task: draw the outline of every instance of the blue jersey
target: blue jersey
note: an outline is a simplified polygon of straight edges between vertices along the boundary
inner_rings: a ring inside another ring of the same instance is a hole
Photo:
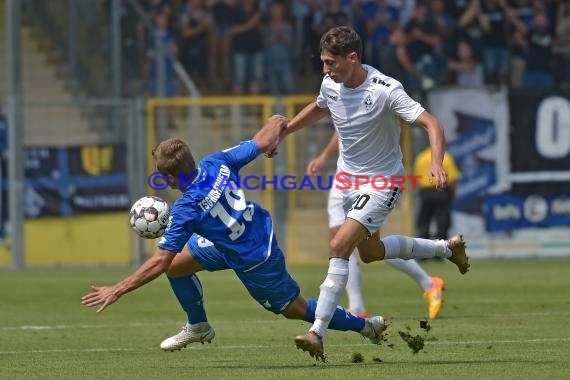
[[[199,162],[195,178],[184,191],[183,196],[174,203],[167,229],[158,245],[160,248],[174,252],[180,252],[193,233],[197,233],[214,243],[215,247],[226,255],[228,265],[234,270],[245,270],[250,269],[264,262],[271,254],[273,230],[271,217],[269,213],[257,203],[246,200],[243,190],[238,187],[239,181],[237,177],[239,170],[258,156],[261,152],[256,142],[251,140],[229,149],[206,156]]]

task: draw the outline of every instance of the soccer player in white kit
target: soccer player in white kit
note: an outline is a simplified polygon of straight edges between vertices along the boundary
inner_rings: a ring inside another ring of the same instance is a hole
[[[337,165],[338,171],[369,178],[380,175],[388,177],[404,174],[400,144],[400,128],[398,117],[409,123],[413,123],[425,129],[428,134],[432,153],[432,163],[428,174],[440,189],[447,185],[447,175],[442,166],[445,145],[443,129],[440,123],[418,103],[409,97],[398,81],[381,73],[374,68],[361,63],[362,43],[357,33],[349,27],[342,26],[333,28],[322,37],[320,43],[320,56],[325,74],[317,101],[309,104],[290,121],[282,133],[281,138],[297,130],[312,124],[329,114],[339,135],[339,156]],[[380,230],[388,213],[393,209],[401,191],[399,187],[378,190],[370,184],[361,184],[357,190],[355,182],[350,188],[343,191],[343,202],[346,218],[330,243],[330,256],[328,274],[320,288],[315,321],[307,334],[295,337],[295,344],[316,359],[324,359],[323,339],[332,315],[346,286],[350,253],[357,247],[362,261],[366,263],[386,259],[398,258],[407,259],[440,257],[446,258],[457,265],[462,275],[468,271],[469,265],[462,236],[458,235],[446,241],[421,239],[397,235],[388,236],[380,239]]]
[[[428,307],[428,317],[431,321],[437,318],[443,304],[443,296],[444,282],[442,278],[437,276],[431,276],[420,266],[416,260],[404,260],[396,258],[384,260],[388,265],[403,272],[413,279],[424,291],[423,295]],[[361,317],[367,317],[368,313],[364,305],[364,298],[362,293],[360,261],[354,250],[349,259],[349,272],[346,287],[349,304],[349,311]],[[343,207],[343,195],[337,183],[333,183],[328,195],[327,207],[329,228],[329,238],[332,239],[346,218]],[[317,176],[328,160],[338,152],[338,134],[335,132],[327,145],[320,154],[307,165],[307,175]]]

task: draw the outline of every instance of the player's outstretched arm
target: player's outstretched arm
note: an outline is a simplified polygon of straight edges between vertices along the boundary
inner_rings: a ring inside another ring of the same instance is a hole
[[[138,268],[139,269],[131,275],[113,286],[96,287],[92,285],[92,292],[82,297],[81,303],[86,306],[91,307],[101,305],[97,311],[100,312],[110,305],[117,301],[122,295],[131,291],[153,280],[167,270],[175,256],[172,252],[159,248],[157,252]]]
[[[313,124],[320,120],[324,117],[328,115],[329,111],[328,108],[321,108],[317,106],[316,102],[312,102],[304,108],[290,121],[287,126],[282,137]]]
[[[253,139],[259,147],[261,153],[271,152],[276,148],[279,143],[280,137],[287,125],[288,121],[286,117],[279,115],[274,115],[269,118],[267,122],[261,130],[255,135]]]
[[[328,115],[328,108],[321,108],[317,106],[316,102],[313,102],[308,105],[291,120],[283,130],[280,136],[278,143],[279,143],[289,134],[315,123],[327,115]],[[265,155],[270,158],[276,154],[276,150],[277,144],[274,149],[268,150]]]
[[[338,138],[338,134],[336,131],[331,137],[330,141],[318,157],[311,161],[309,163],[306,171],[308,175],[316,176],[320,174],[320,170],[325,164],[331,156],[338,152],[338,146],[339,142]]]
[[[430,168],[428,174],[430,183],[436,182],[436,189],[443,189],[448,184],[448,176],[443,167],[443,161],[445,150],[445,139],[443,127],[437,119],[427,111],[423,111],[416,120],[415,124],[425,129],[428,135],[432,155]]]

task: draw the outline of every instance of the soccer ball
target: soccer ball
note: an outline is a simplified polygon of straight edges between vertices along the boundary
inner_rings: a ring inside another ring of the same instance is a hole
[[[129,217],[130,225],[137,234],[142,237],[148,239],[154,239],[163,235],[166,229],[170,215],[170,209],[168,203],[164,200],[155,196],[144,196],[134,203],[130,211]]]

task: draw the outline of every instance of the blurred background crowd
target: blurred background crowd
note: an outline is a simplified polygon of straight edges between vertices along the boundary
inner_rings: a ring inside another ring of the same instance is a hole
[[[147,16],[161,36],[172,57],[177,57],[198,87],[202,95],[228,93],[285,95],[302,92],[314,93],[322,76],[318,50],[319,36],[335,25],[350,25],[358,31],[364,42],[363,61],[400,80],[411,94],[418,94],[435,86],[458,85],[463,87],[508,86],[512,88],[570,86],[570,1],[566,0],[163,0],[145,0],[143,4]],[[123,56],[128,65],[128,78],[144,78],[147,95],[153,95],[155,76],[154,39],[126,1],[122,4],[121,24]],[[172,58],[167,58],[167,96],[175,96],[176,90]]]

